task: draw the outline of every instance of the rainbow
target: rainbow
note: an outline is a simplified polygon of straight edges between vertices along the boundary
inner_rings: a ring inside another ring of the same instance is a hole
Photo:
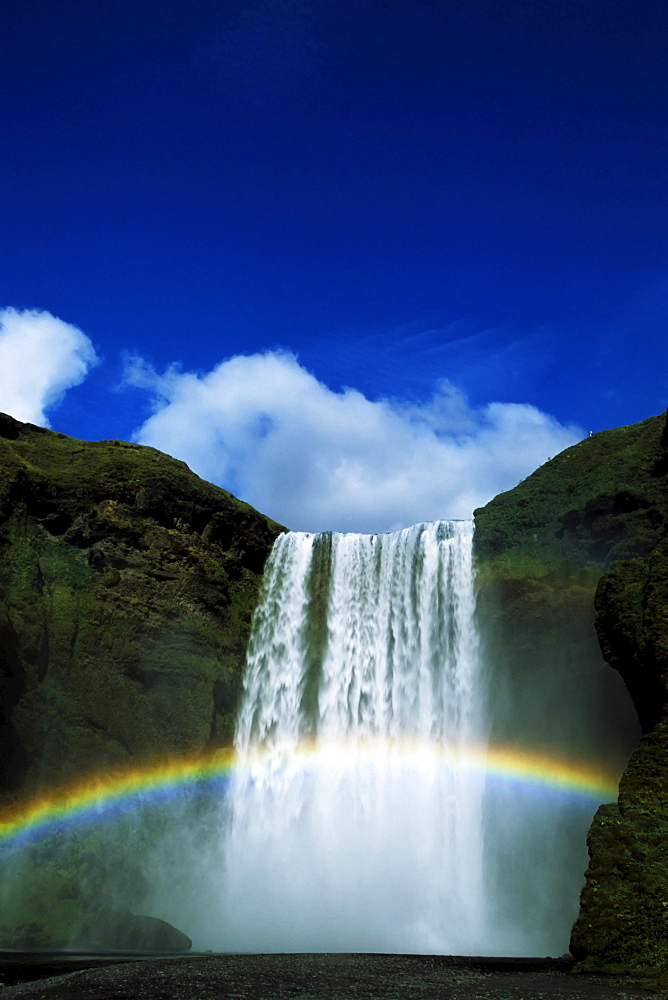
[[[515,747],[457,747],[437,741],[365,739],[330,742],[307,742],[292,747],[257,750],[241,761],[232,750],[223,750],[211,755],[174,759],[138,768],[93,775],[71,785],[50,790],[0,811],[0,846],[14,846],[78,823],[105,821],[120,807],[126,809],[171,799],[190,789],[218,789],[232,777],[255,781],[267,773],[305,771],[316,781],[319,773],[359,766],[401,768],[424,773],[434,768],[447,767],[495,785],[514,785],[543,796],[564,796],[590,807],[616,798],[619,774],[563,758]]]

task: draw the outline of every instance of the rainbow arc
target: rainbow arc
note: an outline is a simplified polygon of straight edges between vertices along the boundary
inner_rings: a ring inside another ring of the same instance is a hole
[[[90,776],[77,783],[48,791],[30,800],[17,803],[0,814],[0,845],[11,845],[42,836],[69,825],[86,822],[105,822],[119,806],[131,808],[176,798],[187,789],[213,787],[234,779],[258,780],[263,774],[283,769],[293,772],[301,769],[314,781],[322,773],[351,768],[398,768],[426,775],[431,770],[447,768],[480,778],[492,786],[500,784],[516,785],[548,797],[560,796],[581,801],[586,806],[616,799],[619,775],[602,768],[569,759],[509,746],[457,746],[437,741],[365,738],[360,740],[312,741],[289,747],[258,748],[241,761],[232,750],[221,750],[214,754],[168,760],[157,764]]]

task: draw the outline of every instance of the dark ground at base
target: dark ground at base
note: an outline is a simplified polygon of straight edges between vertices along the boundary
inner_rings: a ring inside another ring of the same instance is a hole
[[[579,1000],[666,1000],[666,990],[641,977],[570,975],[572,961],[560,959],[494,959],[440,956],[367,954],[199,955],[172,957],[104,956],[0,953],[0,996],[5,1000],[414,1000]]]

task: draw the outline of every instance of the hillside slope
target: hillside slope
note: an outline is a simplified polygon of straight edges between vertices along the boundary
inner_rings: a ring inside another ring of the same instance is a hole
[[[281,527],[226,492],[197,478],[185,465],[153,449],[117,441],[81,442],[0,414],[0,788],[2,802],[86,773],[171,755],[181,755],[231,743],[247,637],[265,559]]]

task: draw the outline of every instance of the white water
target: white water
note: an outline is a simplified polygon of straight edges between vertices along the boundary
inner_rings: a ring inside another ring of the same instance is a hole
[[[290,533],[279,537],[266,568],[263,596],[254,620],[236,743],[241,765],[233,787],[225,863],[223,948],[248,951],[314,951],[321,950],[471,953],[489,941],[483,881],[483,780],[454,766],[457,750],[485,740],[486,698],[475,625],[471,522],[436,522],[385,535]]]

